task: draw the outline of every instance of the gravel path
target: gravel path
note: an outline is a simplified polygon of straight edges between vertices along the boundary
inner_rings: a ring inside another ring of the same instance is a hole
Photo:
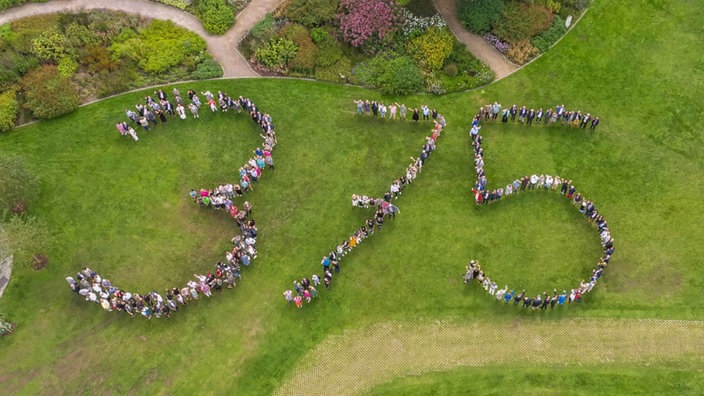
[[[214,36],[207,33],[203,28],[199,20],[194,16],[182,10],[159,3],[147,0],[120,0],[116,1],[102,0],[52,0],[45,3],[27,3],[0,12],[0,25],[17,19],[35,15],[63,12],[78,12],[86,10],[106,9],[136,14],[156,19],[170,20],[178,25],[196,33],[205,39],[209,51],[222,67],[226,78],[241,77],[255,77],[259,75],[251,69],[247,61],[236,49],[236,45],[244,36],[265,14],[274,10],[284,0],[252,0],[250,4],[237,15],[236,25],[222,36]]]

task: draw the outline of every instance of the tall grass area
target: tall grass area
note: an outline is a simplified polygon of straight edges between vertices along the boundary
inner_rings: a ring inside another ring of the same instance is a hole
[[[354,117],[354,99],[379,98],[377,93],[359,88],[291,80],[214,81],[178,86],[247,96],[274,118],[279,143],[275,150],[276,171],[266,172],[250,197],[259,229],[259,255],[237,288],[190,305],[169,320],[146,320],[103,311],[71,294],[63,278],[88,265],[124,288],[146,291],[183,283],[194,272],[209,271],[223,256],[236,227],[222,214],[195,206],[187,195],[189,188],[209,187],[232,178],[260,139],[252,122],[244,115],[202,112],[201,120],[174,120],[133,142],[118,135],[113,125],[144,94],[134,93],[97,103],[54,121],[38,123],[0,136],[0,155],[20,154],[41,180],[41,195],[30,203],[30,212],[48,223],[55,238],[46,268],[38,272],[19,264],[0,304],[0,311],[19,325],[14,335],[0,339],[0,394],[272,394],[311,348],[330,335],[382,321],[466,317],[497,321],[553,321],[558,329],[562,318],[623,318],[702,319],[704,310],[696,299],[704,285],[700,265],[704,250],[700,229],[704,223],[702,134],[704,98],[701,29],[701,1],[627,3],[597,0],[579,24],[559,44],[521,72],[479,91],[451,95],[380,99],[440,109],[449,125],[420,175],[397,202],[402,213],[345,259],[331,291],[322,290],[320,299],[298,311],[287,304],[281,294],[296,279],[320,271],[319,259],[361,224],[371,213],[350,207],[351,193],[382,194],[418,152],[432,125]],[[536,314],[500,306],[478,288],[461,283],[465,263],[475,257],[501,282],[537,291],[577,282],[589,275],[600,249],[594,229],[567,203],[550,193],[526,193],[487,207],[474,207],[470,190],[474,175],[467,133],[471,118],[482,104],[496,102],[546,108],[560,103],[601,117],[596,133],[576,129],[487,124],[482,128],[489,186],[504,185],[518,176],[538,172],[568,176],[608,219],[618,248],[602,282],[580,305]],[[380,394],[465,393],[465,381],[500,383],[498,390],[543,393],[532,375],[570,387],[582,384],[596,392],[605,377],[608,394],[687,392],[702,381],[698,367],[655,363],[650,366],[655,376],[647,379],[632,367],[610,369],[512,366],[444,373],[378,388]]]

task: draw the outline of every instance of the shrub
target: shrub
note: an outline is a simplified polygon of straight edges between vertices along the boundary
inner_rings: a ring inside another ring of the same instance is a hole
[[[538,55],[539,50],[533,46],[530,40],[521,40],[513,45],[507,52],[507,57],[516,63],[521,65],[527,63],[531,59]]]
[[[257,63],[269,69],[277,71],[284,71],[288,62],[292,60],[296,54],[297,50],[297,46],[292,41],[285,38],[274,38],[255,50],[255,58]]]
[[[378,89],[386,94],[393,95],[404,95],[421,92],[424,88],[424,79],[418,66],[414,63],[412,59],[406,56],[378,56],[357,66],[355,73],[359,82],[365,85]]]
[[[434,27],[427,30],[426,32],[412,40],[408,45],[408,51],[418,64],[422,65],[426,70],[431,71],[439,70],[443,65],[446,58],[453,52],[453,45],[456,40],[448,28],[436,28]]]
[[[191,63],[195,68],[195,63],[192,58],[199,56],[206,50],[206,43],[201,37],[194,33],[177,26],[171,21],[154,20],[137,34],[128,29],[123,31],[111,46],[110,51],[115,59],[122,57],[127,57],[137,62],[139,67],[146,72],[155,74],[165,72],[176,66]]]
[[[32,54],[42,61],[58,62],[66,53],[66,37],[57,32],[51,32],[42,34],[36,37],[32,42],[31,50]]]
[[[447,25],[443,18],[437,14],[430,17],[419,17],[409,11],[405,8],[402,8],[400,15],[403,22],[401,29],[403,36],[407,38],[413,38],[421,34],[432,27],[443,28],[447,26]]]
[[[67,27],[65,31],[66,38],[70,45],[77,48],[82,46],[99,44],[101,42],[100,38],[85,25],[79,24],[74,22]]]
[[[289,61],[288,65],[290,69],[304,73],[308,73],[312,71],[316,62],[316,47],[311,38],[307,28],[298,24],[289,24],[280,31],[280,36],[290,40],[296,45],[298,49],[295,56]]]
[[[363,45],[368,41],[374,38],[381,40],[387,35],[395,31],[396,25],[400,22],[398,5],[392,0],[367,0],[363,1],[355,0],[342,0],[340,4],[341,13],[338,16],[341,30],[344,40],[356,47]]]
[[[274,35],[276,31],[275,24],[275,20],[272,14],[268,13],[265,17],[254,25],[250,31],[250,35],[255,38],[260,40],[267,41]]]
[[[343,56],[341,44],[332,35],[328,34],[316,43],[318,44],[316,59],[316,66],[321,67],[328,67],[338,62]]]
[[[71,57],[65,56],[59,60],[57,67],[59,74],[63,77],[67,78],[73,75],[76,71],[78,67],[78,63]]]
[[[536,4],[518,3],[511,3],[502,10],[501,18],[495,24],[492,32],[499,37],[512,43],[516,43],[523,40],[529,40],[535,35],[548,29],[552,23],[552,15],[549,10]]]
[[[281,16],[293,22],[309,27],[314,27],[321,26],[335,19],[337,9],[340,4],[340,0],[292,0],[284,5]]]
[[[316,44],[318,44],[322,41],[330,38],[330,36],[329,32],[325,29],[321,27],[316,27],[310,30],[312,31],[310,32],[312,41]]]
[[[449,77],[453,77],[457,76],[458,72],[458,67],[456,63],[448,63],[444,68],[444,73]]]
[[[560,17],[556,15],[551,26],[544,32],[538,35],[533,38],[533,45],[537,48],[542,52],[546,51],[558,40],[567,32],[564,22]]]
[[[194,4],[195,13],[200,19],[203,24],[204,29],[210,34],[219,35],[224,34],[228,29],[234,25],[235,21],[235,16],[234,9],[223,0],[197,0]]]
[[[22,78],[21,85],[25,99],[24,107],[31,111],[33,116],[37,118],[47,119],[56,117],[73,111],[78,108],[79,100],[76,89],[67,78],[61,76],[55,66],[45,65],[31,71]]]
[[[97,74],[104,70],[109,71],[113,71],[119,67],[119,60],[113,61],[108,52],[108,48],[101,45],[89,45],[79,50],[79,64],[87,69],[90,73]]]
[[[489,31],[494,23],[498,20],[504,7],[504,0],[459,0],[458,7],[458,16],[460,20],[467,29],[476,33],[484,33]]]
[[[562,6],[562,5],[559,0],[538,0],[538,4],[543,6],[547,8],[550,12],[554,14],[558,14]]]
[[[195,70],[191,74],[191,79],[198,80],[216,78],[223,76],[223,71],[221,67],[218,62],[213,59],[209,57],[198,64]]]
[[[101,98],[123,92],[140,85],[139,77],[132,68],[118,68],[114,71],[102,70],[97,76],[95,83],[97,97]],[[146,85],[142,83],[141,85]]]
[[[0,94],[0,132],[7,131],[13,128],[15,119],[17,115],[18,105],[16,98],[16,94],[14,90],[9,90]]]
[[[463,43],[455,41],[453,46],[453,50],[446,61],[448,64],[453,63],[457,65],[459,75],[460,74],[476,73],[485,65],[471,54]]]
[[[30,55],[26,55],[15,51],[7,51],[0,54],[0,90],[4,90],[8,89],[13,85],[28,71],[38,66],[38,60],[34,57]]]

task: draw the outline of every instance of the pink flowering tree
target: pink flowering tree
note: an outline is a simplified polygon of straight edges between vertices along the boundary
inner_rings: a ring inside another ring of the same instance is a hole
[[[363,45],[373,38],[383,39],[387,35],[395,31],[398,23],[400,23],[399,12],[399,8],[394,0],[341,0],[340,5],[341,12],[338,16],[340,23],[340,27],[344,40],[356,47]]]

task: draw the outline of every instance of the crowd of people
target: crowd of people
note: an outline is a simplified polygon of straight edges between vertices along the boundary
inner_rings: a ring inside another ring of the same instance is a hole
[[[250,99],[241,97],[234,101],[225,94],[218,92],[217,99],[209,91],[203,93],[212,111],[218,111],[218,106],[213,107],[211,103],[220,103],[220,111],[235,110],[239,113],[246,111],[263,132],[259,135],[263,140],[262,146],[255,149],[252,156],[239,170],[239,183],[224,183],[212,189],[190,190],[189,197],[200,206],[226,211],[233,217],[242,233],[231,238],[233,247],[225,253],[225,260],[217,262],[212,273],[197,274],[183,286],[168,288],[161,294],[155,290],[141,294],[127,291],[116,286],[108,279],[87,267],[77,273],[75,278],[70,276],[65,278],[73,292],[83,297],[86,301],[98,303],[105,311],[121,311],[133,316],[142,316],[148,319],[157,318],[170,318],[173,313],[183,308],[191,301],[197,300],[202,297],[211,297],[214,291],[235,287],[241,278],[241,269],[250,265],[257,256],[256,242],[258,233],[255,221],[251,218],[252,206],[248,201],[243,202],[241,211],[233,201],[252,189],[251,183],[257,182],[265,168],[275,170],[271,154],[276,143],[276,137],[271,117],[267,113],[262,113]],[[173,115],[173,109],[164,92],[160,90],[155,92],[158,102],[148,96],[145,100],[147,105],[137,105],[138,114],[127,109],[126,114],[134,124],[141,125],[141,118],[154,111]],[[193,106],[197,109],[191,113],[195,119],[199,117],[197,108],[201,106],[199,97],[190,89],[188,95],[190,100],[189,107]],[[173,89],[177,106],[183,106],[183,102],[177,89]],[[123,131],[126,126],[133,130],[127,122],[120,122]],[[135,132],[134,139],[139,140]]]
[[[432,120],[436,122],[440,122],[444,124],[444,118],[436,109],[432,109],[423,104],[420,108],[416,107],[411,108],[402,103],[402,104],[395,102],[387,106],[383,102],[358,99],[354,101],[356,108],[356,115],[360,116],[364,115],[383,118],[406,120],[409,111],[411,114],[411,120],[415,122],[426,121]]]
[[[352,194],[351,201],[353,207],[373,209],[375,214],[370,217],[356,230],[347,238],[341,241],[337,246],[321,259],[323,278],[316,274],[311,275],[310,279],[303,277],[299,280],[294,280],[292,289],[288,289],[283,292],[285,300],[298,308],[302,308],[304,300],[310,302],[319,295],[317,288],[322,283],[326,289],[330,289],[333,277],[341,272],[340,261],[367,238],[383,228],[385,221],[390,218],[394,218],[401,210],[392,202],[400,197],[405,187],[412,183],[421,172],[426,160],[436,149],[437,140],[446,125],[444,117],[433,110],[434,127],[420,150],[418,157],[411,157],[411,162],[407,167],[404,175],[393,180],[388,190],[380,197]],[[361,106],[363,113],[368,103],[371,112],[371,104],[379,102],[368,100],[364,101],[358,100],[356,105]]]
[[[496,101],[492,104],[487,104],[479,109],[477,118],[484,120],[498,120],[500,116],[502,122],[515,121],[529,126],[534,123],[548,125],[567,125],[573,127],[578,127],[584,129],[588,127],[593,132],[600,123],[599,117],[588,113],[583,113],[579,110],[570,110],[566,108],[564,104],[556,105],[555,108],[549,108],[545,110],[541,107],[537,110],[523,106],[519,107],[515,104],[510,107],[505,108]]]
[[[614,239],[611,235],[608,223],[596,208],[594,203],[577,191],[571,180],[555,175],[535,174],[520,177],[505,186],[494,189],[487,189],[487,179],[484,169],[484,153],[482,147],[482,139],[480,121],[486,118],[487,111],[492,115],[497,108],[500,110],[500,104],[496,107],[483,107],[473,120],[469,134],[473,146],[476,181],[472,190],[476,205],[493,203],[503,198],[507,198],[526,190],[544,190],[558,192],[571,202],[587,219],[595,228],[599,234],[603,250],[602,255],[593,269],[588,281],[582,280],[579,285],[572,289],[569,294],[565,289],[561,294],[555,288],[552,293],[544,292],[537,294],[535,298],[530,297],[525,290],[519,292],[506,286],[502,289],[498,289],[498,284],[485,273],[478,262],[473,260],[466,266],[465,283],[470,283],[474,278],[491,295],[507,303],[513,301],[515,306],[520,303],[523,307],[529,307],[534,310],[563,305],[566,300],[569,304],[574,301],[581,302],[583,294],[591,291],[600,279],[614,252]]]
[[[219,90],[215,95],[209,91],[201,92],[203,101],[195,90],[188,90],[185,99],[176,87],[172,91],[173,99],[169,98],[167,93],[161,89],[154,91],[153,96],[149,95],[144,98],[142,102],[136,102],[134,110],[126,109],[125,113],[127,120],[116,123],[116,129],[121,135],[131,137],[134,141],[138,141],[139,137],[135,129],[147,132],[159,126],[167,123],[171,119],[178,118],[185,121],[188,117],[186,113],[190,113],[192,118],[200,118],[200,111],[204,104],[212,113],[234,111],[240,112],[245,111],[251,114],[253,107],[256,114],[258,110],[249,99],[241,97],[235,98]],[[259,114],[261,119],[270,121],[270,117],[266,114]]]

